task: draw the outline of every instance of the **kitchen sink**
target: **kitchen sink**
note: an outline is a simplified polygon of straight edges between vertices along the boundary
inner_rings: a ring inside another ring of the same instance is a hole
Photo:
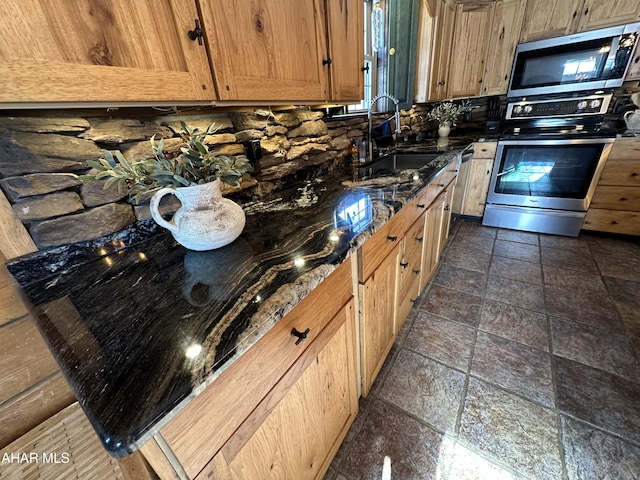
[[[416,153],[414,154],[393,154],[385,156],[371,164],[364,167],[375,172],[382,170],[391,170],[420,169],[442,154],[443,153]]]

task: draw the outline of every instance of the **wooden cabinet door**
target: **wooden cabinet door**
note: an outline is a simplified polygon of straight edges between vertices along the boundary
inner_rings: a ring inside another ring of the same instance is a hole
[[[467,187],[464,198],[463,211],[464,215],[477,216],[482,216],[485,208],[494,160],[492,159],[475,158],[470,161],[469,171],[467,181]]]
[[[353,302],[350,302],[329,324],[303,357],[299,359],[281,381],[214,458],[196,478],[221,478],[232,480],[279,479],[319,479],[324,475],[357,413],[358,407]]]
[[[485,63],[482,86],[482,95],[497,95],[506,94],[511,73],[515,49],[518,42],[527,0],[500,0],[496,3]]]
[[[491,26],[495,3],[466,3],[457,5],[448,79],[448,87],[447,92],[449,97],[467,97],[479,95],[484,71],[484,64],[486,45]]]
[[[528,0],[526,7],[524,19],[520,36],[520,43],[533,41],[566,35],[576,31],[578,22],[580,18],[581,10],[584,0]],[[604,2],[608,4],[611,2]]]
[[[431,84],[429,98],[432,100],[441,100],[447,98],[447,94],[450,54],[453,41],[453,31],[455,20],[456,6],[454,2],[450,0],[442,0],[437,4],[436,23],[436,33],[434,43],[434,51],[432,65]]]
[[[420,285],[420,292],[424,289],[438,267],[439,261],[439,256],[441,251],[440,242],[443,240],[441,234],[444,217],[445,195],[441,194],[427,210],[425,220],[425,243],[422,263]]]
[[[401,244],[399,244],[391,252],[368,279],[364,285],[360,285],[360,342],[361,358],[362,392],[363,396],[367,395],[395,339],[396,325],[397,272],[399,264]]]
[[[636,22],[640,21],[640,2],[637,0],[610,0],[606,1],[598,0],[585,0],[579,20],[578,31],[585,31]]]
[[[2,33],[0,40],[0,76],[2,83],[0,90],[0,103],[44,102],[188,102],[212,100],[216,99],[205,47],[189,39],[187,32],[193,30],[198,14],[194,0],[66,0],[53,2],[46,0],[5,0],[0,3],[0,21]]]
[[[443,194],[444,198],[443,215],[440,238],[439,247],[439,255],[441,255],[448,240],[451,221],[451,214],[452,200],[454,193],[455,183],[451,183],[447,188]]]
[[[300,100],[328,100],[329,96],[328,66],[322,62],[328,58],[325,21],[322,0],[279,0],[275,2],[251,2],[244,0],[200,0],[203,23],[218,95],[221,100],[291,101]]]
[[[396,334],[401,328],[420,292],[420,278],[422,266],[422,260],[425,231],[425,215],[423,214],[408,230],[405,237],[403,253],[399,269],[398,305]]]
[[[363,35],[364,9],[362,0],[347,0],[339,2],[326,0],[326,5],[329,39],[329,50],[332,62],[329,68],[331,85],[331,99],[337,101],[351,101],[358,102],[364,97],[364,78],[362,68],[364,64],[364,44]]]

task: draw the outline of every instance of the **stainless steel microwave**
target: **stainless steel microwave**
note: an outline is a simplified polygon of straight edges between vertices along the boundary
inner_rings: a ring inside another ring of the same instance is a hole
[[[516,49],[510,84],[507,95],[511,98],[535,95],[541,95],[617,87],[621,85],[630,62],[640,34],[640,22],[636,23],[521,44]]]

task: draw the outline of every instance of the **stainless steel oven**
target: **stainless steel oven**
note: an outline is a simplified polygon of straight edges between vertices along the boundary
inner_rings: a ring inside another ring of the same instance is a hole
[[[615,138],[615,131],[607,128],[603,121],[603,105],[609,103],[611,95],[588,95],[563,99],[543,99],[531,101],[524,105],[520,102],[508,104],[508,112],[515,112],[506,123],[506,131],[498,144],[483,221],[487,225],[536,232],[577,236],[581,228],[596,185]]]
[[[517,45],[508,94],[508,98],[589,90],[614,88],[621,85],[637,44],[640,23],[625,25]]]

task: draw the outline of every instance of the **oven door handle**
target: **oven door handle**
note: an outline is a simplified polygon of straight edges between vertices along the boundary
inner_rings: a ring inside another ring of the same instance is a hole
[[[516,169],[516,167],[512,167],[502,172],[496,174],[498,175],[495,176],[500,177],[504,175],[509,174],[515,171]]]

